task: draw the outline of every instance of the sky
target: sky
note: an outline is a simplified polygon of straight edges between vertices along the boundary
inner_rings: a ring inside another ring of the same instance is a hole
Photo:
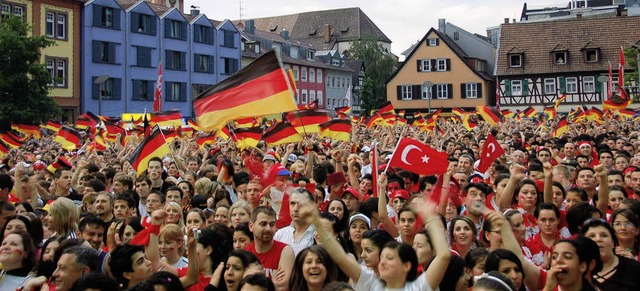
[[[201,11],[211,19],[219,20],[240,18],[240,3],[242,3],[242,19],[246,19],[291,14],[312,11],[352,7],[360,7],[363,11],[392,41],[392,52],[398,56],[412,44],[420,40],[431,27],[437,27],[439,18],[443,18],[447,21],[470,32],[486,35],[486,28],[499,25],[507,18],[519,20],[523,5],[525,1],[521,0],[242,0],[185,0],[185,12],[188,13],[191,5],[199,6]],[[543,6],[550,3],[568,3],[569,0],[530,0],[525,2],[530,6]]]

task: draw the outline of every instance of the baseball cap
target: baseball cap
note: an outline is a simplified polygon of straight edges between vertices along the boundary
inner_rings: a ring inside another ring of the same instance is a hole
[[[194,208],[198,208],[202,210],[203,209],[207,208],[207,199],[205,196],[198,194],[199,195],[194,195],[191,199],[191,206]]]
[[[399,190],[395,190],[392,194],[390,199],[393,200],[393,199],[398,198],[408,200],[410,197],[409,193],[405,190],[401,189]]]
[[[264,156],[262,160],[263,162],[269,160],[273,160],[271,161],[277,162],[276,158],[272,155],[270,154],[268,154]]]
[[[294,163],[292,162],[297,162],[295,161],[299,158],[294,154],[290,154],[288,158],[288,161]]]
[[[358,214],[354,214],[354,215],[350,217],[349,222],[349,226],[356,220],[361,220],[367,223],[368,227],[371,228],[371,222],[369,218],[363,214],[359,213]]]
[[[345,196],[343,195],[349,194],[353,195],[356,199],[360,200],[360,196],[358,192],[352,187],[346,187],[342,193],[341,196],[342,199]]]

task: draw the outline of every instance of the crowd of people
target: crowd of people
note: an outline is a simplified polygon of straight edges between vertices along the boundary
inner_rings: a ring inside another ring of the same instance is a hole
[[[640,132],[636,121],[607,118],[604,123],[573,123],[565,135],[555,138],[535,120],[508,120],[493,128],[482,123],[471,131],[442,117],[435,131],[426,131],[404,124],[368,128],[354,124],[350,143],[309,134],[300,142],[271,146],[261,141],[256,148],[237,148],[233,142],[219,138],[215,143],[201,147],[196,143],[197,133],[170,141],[171,155],[144,160],[146,171],[138,174],[129,161],[139,141],[115,142],[102,152],[86,146],[71,152],[63,150],[48,134],[27,140],[20,148],[9,150],[0,163],[0,290],[425,290],[640,290],[639,261],[640,207]],[[423,176],[387,165],[400,138],[412,138],[448,154],[449,164],[439,175]],[[494,136],[505,151],[485,172],[477,171],[488,135]]]

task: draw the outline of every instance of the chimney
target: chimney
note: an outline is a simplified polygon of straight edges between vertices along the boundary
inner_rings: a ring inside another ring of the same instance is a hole
[[[504,24],[508,24],[509,22],[509,18],[504,18]]]
[[[190,11],[190,15],[192,16],[196,16],[200,14],[200,10],[198,9],[192,8]]]
[[[438,31],[444,34],[446,34],[446,20],[444,18],[440,18],[439,20],[438,18]]]
[[[327,43],[330,41],[331,37],[331,26],[328,24],[324,24],[323,29],[323,40],[326,44]]]
[[[252,20],[245,20],[245,32],[252,35],[255,34],[255,27],[254,20],[250,19]]]
[[[516,23],[516,19],[514,17],[512,20],[512,23]]]
[[[577,13],[576,16],[577,21],[578,20],[582,20],[583,18],[583,17],[582,13]]]
[[[287,29],[283,28],[281,32],[280,33],[280,34],[283,39],[288,40],[289,38],[289,33]]]

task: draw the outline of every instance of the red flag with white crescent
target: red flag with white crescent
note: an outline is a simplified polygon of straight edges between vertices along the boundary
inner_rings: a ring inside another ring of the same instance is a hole
[[[486,172],[493,162],[501,156],[505,154],[504,150],[493,136],[493,135],[489,134],[486,139],[481,154],[480,162],[478,167],[478,171],[482,173]]]

